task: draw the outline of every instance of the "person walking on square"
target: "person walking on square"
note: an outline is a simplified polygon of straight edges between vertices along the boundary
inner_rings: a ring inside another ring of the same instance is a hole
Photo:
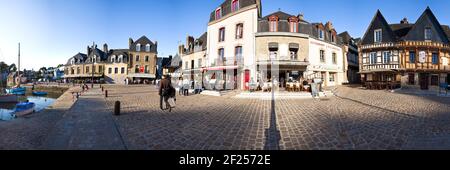
[[[163,76],[163,78],[160,82],[159,92],[160,98],[160,106],[162,110],[167,110],[168,108],[170,112],[173,106],[169,105],[169,98],[174,98],[176,93],[175,90],[172,85],[169,77],[167,76]]]

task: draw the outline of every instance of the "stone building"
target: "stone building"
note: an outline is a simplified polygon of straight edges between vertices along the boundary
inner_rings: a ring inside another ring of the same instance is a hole
[[[83,82],[91,82],[93,76],[95,82],[101,82],[115,84],[136,83],[140,83],[149,82],[156,79],[157,59],[157,42],[154,43],[145,36],[143,36],[136,41],[130,38],[129,41],[129,47],[126,49],[109,49],[107,44],[103,44],[103,50],[98,49],[96,45],[87,47],[86,54],[82,53],[79,53],[69,59],[64,68],[64,79],[69,82],[76,81]]]
[[[322,78],[325,86],[332,86],[339,85],[346,81],[343,69],[344,60],[342,46],[333,27],[331,22],[327,22],[325,25],[321,23],[310,23],[304,19],[303,14],[293,15],[279,11],[261,18],[258,23],[258,31],[256,34],[256,50],[258,73],[258,79],[255,81],[266,82],[273,78],[278,79],[281,87],[284,87],[284,83],[288,81],[298,81],[302,78],[309,79]]]

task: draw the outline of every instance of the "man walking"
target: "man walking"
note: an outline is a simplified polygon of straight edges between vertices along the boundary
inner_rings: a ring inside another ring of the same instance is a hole
[[[160,106],[162,110],[166,110],[167,109],[171,107],[169,106],[167,106],[170,93],[171,86],[171,82],[167,76],[163,76],[161,81],[160,82],[159,90],[160,100]]]

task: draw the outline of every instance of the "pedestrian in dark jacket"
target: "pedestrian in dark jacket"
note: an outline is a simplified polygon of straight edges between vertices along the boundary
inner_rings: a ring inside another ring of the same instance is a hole
[[[168,99],[176,94],[174,93],[176,92],[171,92],[172,90],[170,89],[175,89],[172,86],[170,79],[169,80],[168,76],[163,76],[163,78],[160,82],[159,92],[160,98],[160,106],[162,110],[166,110],[167,108]],[[164,102],[166,106],[164,108],[163,106],[163,102]]]

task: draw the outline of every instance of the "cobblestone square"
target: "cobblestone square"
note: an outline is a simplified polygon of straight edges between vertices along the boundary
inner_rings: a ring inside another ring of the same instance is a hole
[[[220,97],[200,95],[177,96],[177,105],[172,112],[162,111],[159,107],[159,98],[155,86],[129,86],[112,85],[104,87],[109,91],[107,99],[98,87],[86,93],[68,110],[54,109],[9,122],[0,122],[0,129],[5,132],[1,134],[0,149],[119,149],[142,150],[310,150],[333,150],[440,149],[450,149],[450,98],[446,97],[412,95],[395,93],[384,91],[370,91],[352,87],[340,86],[333,91],[335,95],[319,99],[280,99],[276,100],[244,99],[236,99],[233,93]],[[121,116],[113,116],[114,101],[121,101]]]

